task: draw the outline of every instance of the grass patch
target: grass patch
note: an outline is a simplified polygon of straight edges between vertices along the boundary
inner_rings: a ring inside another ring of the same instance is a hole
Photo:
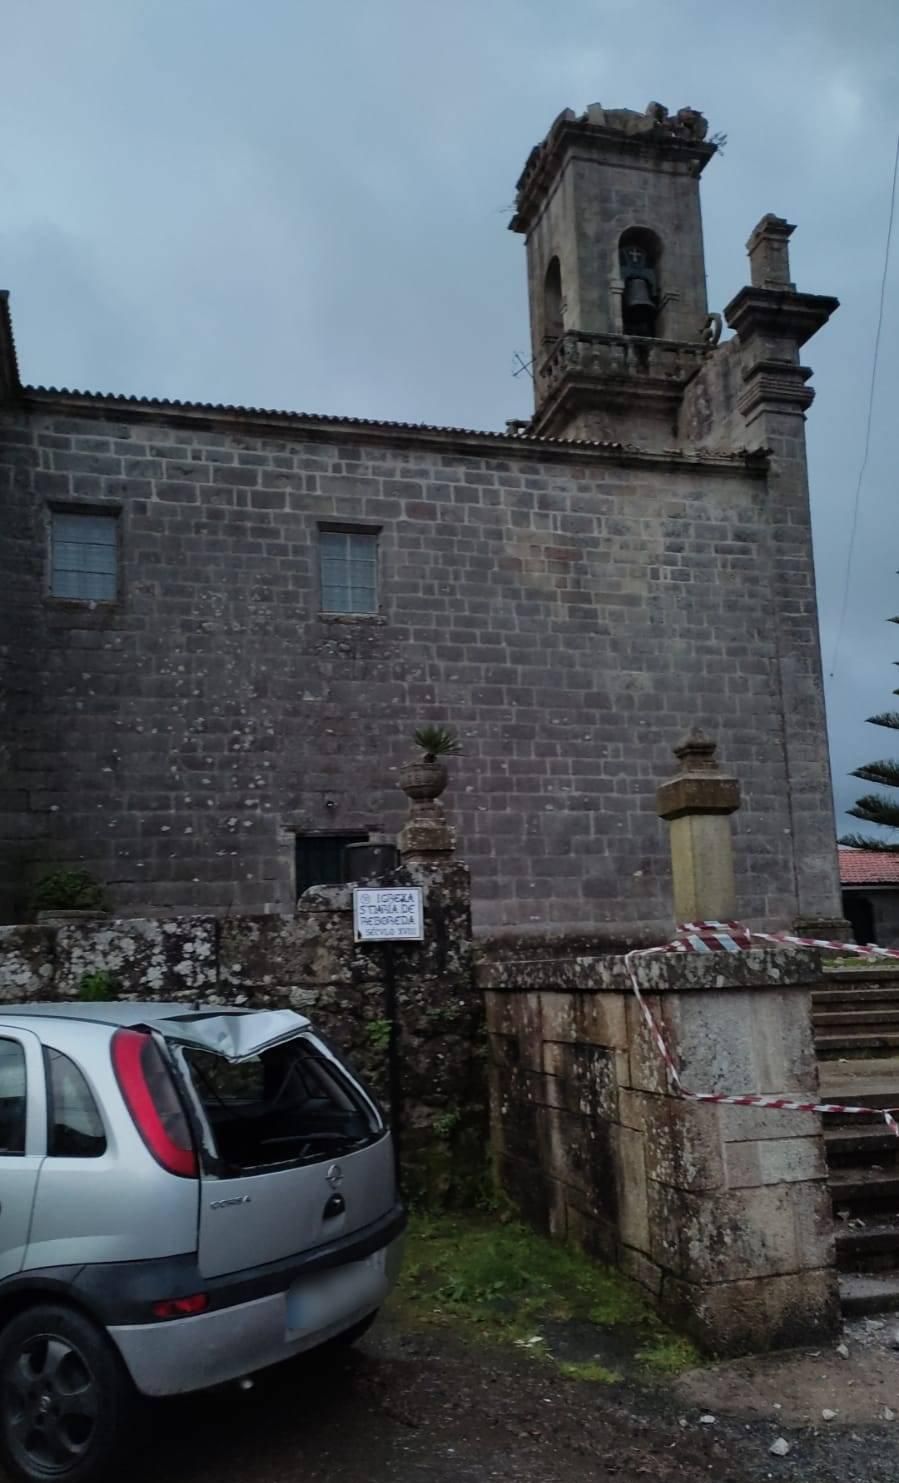
[[[896,973],[899,966],[899,960],[892,960],[875,957],[868,957],[860,955],[848,955],[844,956],[823,954],[823,965],[825,970],[843,972],[849,970],[869,973],[874,972],[883,972],[887,975]]]
[[[571,1377],[608,1382],[621,1378],[616,1369],[603,1363],[603,1337],[616,1355],[627,1355],[627,1369],[643,1376],[670,1374],[700,1363],[698,1353],[688,1341],[667,1329],[638,1288],[614,1270],[595,1264],[575,1248],[547,1240],[519,1224],[497,1218],[417,1215],[411,1220],[404,1271],[397,1298],[410,1318],[432,1324],[458,1327],[470,1337],[517,1345],[537,1357],[552,1358],[542,1333],[545,1325],[556,1333],[566,1321],[596,1327],[597,1355],[581,1358],[564,1354],[556,1363]]]
[[[622,1378],[621,1373],[608,1369],[594,1360],[580,1363],[570,1362],[559,1362],[558,1367],[560,1372],[568,1378],[596,1383],[609,1384],[618,1383]]]
[[[638,1349],[636,1357],[645,1370],[656,1375],[673,1375],[697,1366],[702,1362],[700,1354],[690,1340],[667,1329],[659,1333],[652,1342]]]

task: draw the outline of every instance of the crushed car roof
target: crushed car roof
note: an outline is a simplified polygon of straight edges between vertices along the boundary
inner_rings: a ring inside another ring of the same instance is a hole
[[[239,1059],[254,1055],[301,1032],[310,1026],[309,1019],[291,1010],[257,1010],[214,1005],[202,1007],[170,1002],[110,1002],[88,1003],[37,1003],[0,1006],[0,1017],[22,1023],[34,1018],[104,1024],[118,1028],[140,1026],[157,1027],[168,1039],[232,1059]]]

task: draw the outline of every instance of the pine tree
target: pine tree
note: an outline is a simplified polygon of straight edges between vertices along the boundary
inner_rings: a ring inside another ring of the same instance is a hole
[[[864,794],[847,813],[861,821],[891,830],[899,830],[899,802],[883,792]],[[899,790],[899,760],[883,760],[859,767],[851,775],[883,787]],[[899,842],[885,841],[866,835],[855,834],[842,837],[841,844],[867,850],[884,850],[899,853]],[[899,711],[888,711],[868,718],[869,723],[899,732]],[[898,616],[888,621],[899,624]],[[892,693],[899,695],[899,688]]]

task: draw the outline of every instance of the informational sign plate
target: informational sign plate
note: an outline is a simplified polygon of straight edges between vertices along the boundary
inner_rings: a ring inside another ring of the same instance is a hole
[[[423,905],[421,888],[407,888],[358,888],[353,891],[354,933],[356,941],[423,941]]]

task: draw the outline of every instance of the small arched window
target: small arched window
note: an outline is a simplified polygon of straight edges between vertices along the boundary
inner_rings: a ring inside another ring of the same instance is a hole
[[[625,334],[652,338],[656,331],[660,303],[659,266],[661,255],[661,245],[655,233],[646,228],[634,227],[623,233],[619,241],[619,271],[623,284],[622,307],[622,325]]]
[[[561,269],[558,257],[552,257],[547,269],[544,284],[544,339],[554,341],[560,338],[564,332],[563,301]]]

